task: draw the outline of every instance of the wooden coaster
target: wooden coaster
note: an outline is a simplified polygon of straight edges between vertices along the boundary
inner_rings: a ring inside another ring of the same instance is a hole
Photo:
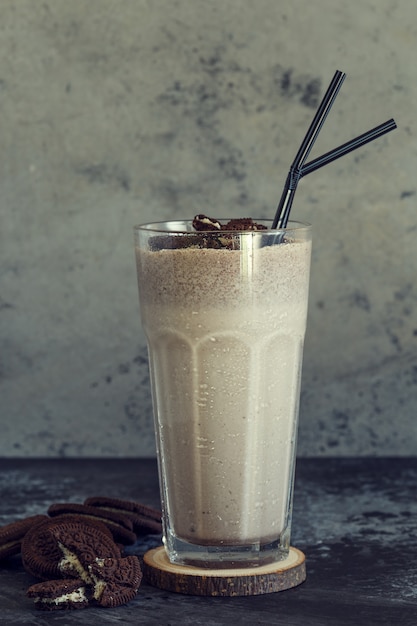
[[[143,572],[146,580],[153,586],[169,591],[191,595],[212,596],[249,596],[277,592],[292,588],[304,582],[306,578],[305,554],[294,547],[290,547],[289,556],[285,560],[254,568],[230,569],[207,569],[170,563],[164,547],[162,546],[148,551],[144,556]]]

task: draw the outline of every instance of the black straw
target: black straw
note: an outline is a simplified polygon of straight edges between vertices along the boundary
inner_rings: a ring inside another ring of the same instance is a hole
[[[303,166],[300,174],[300,178],[343,156],[348,153],[368,143],[397,128],[397,126],[393,118],[386,122],[372,129],[336,148],[311,161]]]
[[[313,120],[290,168],[282,195],[278,205],[272,228],[284,228],[287,222],[293,201],[294,196],[301,173],[302,168],[311,150],[319,132],[328,114],[335,99],[346,76],[343,72],[337,70],[330,84]]]

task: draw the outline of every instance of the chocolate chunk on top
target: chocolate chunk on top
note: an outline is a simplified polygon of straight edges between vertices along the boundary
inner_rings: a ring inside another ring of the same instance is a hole
[[[194,217],[193,222],[193,226],[195,230],[200,231],[215,231],[221,229],[221,223],[217,219],[211,218],[203,214],[199,214]]]
[[[198,231],[252,231],[267,230],[266,226],[260,223],[254,221],[251,217],[235,218],[231,219],[226,224],[221,224],[219,220],[201,214],[194,216],[193,223],[193,227]]]
[[[238,218],[232,219],[224,225],[222,225],[221,229],[231,231],[254,231],[265,230],[268,228],[264,225],[256,222],[251,218]]]
[[[150,250],[155,251],[166,249],[193,248],[210,248],[235,250],[240,248],[240,244],[239,237],[233,235],[240,232],[251,231],[260,231],[267,230],[267,226],[255,221],[249,217],[231,219],[226,223],[222,224],[218,219],[207,216],[203,214],[198,214],[193,219],[192,223],[193,227],[197,233],[193,232],[162,235],[157,235],[149,239],[149,246]]]
[[[193,223],[194,228],[201,232],[207,232],[207,236],[200,242],[200,247],[213,248],[222,248],[232,250],[240,249],[240,240],[239,233],[250,231],[262,231],[267,229],[266,225],[256,222],[251,217],[243,218],[235,218],[222,225],[219,221],[200,214],[194,218]],[[213,224],[217,225],[214,228]]]

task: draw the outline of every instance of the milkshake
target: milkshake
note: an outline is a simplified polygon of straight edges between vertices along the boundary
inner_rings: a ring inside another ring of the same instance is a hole
[[[254,565],[287,557],[289,545],[301,368],[307,309],[311,242],[310,229],[302,224],[290,223],[284,234],[266,230],[228,234],[215,246],[200,243],[204,233],[175,234],[175,230],[189,230],[189,223],[150,224],[137,230],[137,264],[142,321],[148,344],[164,522],[164,543],[172,562],[197,564]]]

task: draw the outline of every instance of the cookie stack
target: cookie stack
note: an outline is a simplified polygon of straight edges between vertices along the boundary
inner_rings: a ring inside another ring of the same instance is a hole
[[[139,535],[161,533],[161,512],[136,502],[103,497],[87,498],[83,504],[69,503],[52,504],[45,515],[38,515],[19,520],[0,528],[0,560],[20,553],[25,570],[41,581],[28,588],[27,595],[34,600],[36,607],[42,610],[75,609],[85,608],[92,605],[104,607],[115,607],[126,603],[133,599],[137,593],[142,579],[142,574],[139,559],[136,555],[124,556],[124,547],[135,543]]]

